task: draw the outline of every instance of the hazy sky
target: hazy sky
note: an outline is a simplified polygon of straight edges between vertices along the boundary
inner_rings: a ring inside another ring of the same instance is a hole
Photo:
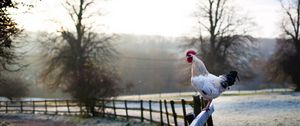
[[[107,30],[118,33],[147,34],[153,35],[176,36],[193,34],[195,25],[195,21],[192,16],[196,9],[196,0],[105,0],[100,6],[95,7],[92,9],[99,8],[106,14],[101,18],[97,18],[94,23],[105,24]],[[65,9],[61,5],[61,0],[43,0],[41,1],[35,1],[35,8],[31,9],[31,13],[24,13],[16,15],[17,22],[27,30],[30,31],[57,31],[63,23],[66,27],[71,27],[70,19]],[[253,33],[254,36],[259,37],[275,37],[279,34],[278,26],[280,19],[280,13],[279,15],[280,5],[278,0],[236,0],[231,4],[237,5],[238,8],[248,14],[258,25],[256,29]]]

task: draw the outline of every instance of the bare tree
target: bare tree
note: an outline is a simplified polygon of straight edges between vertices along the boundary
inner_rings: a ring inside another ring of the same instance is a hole
[[[116,95],[117,91],[117,85],[119,78],[112,66],[112,62],[117,52],[114,49],[111,43],[114,37],[103,33],[101,34],[94,32],[93,26],[84,23],[91,17],[87,13],[94,3],[94,0],[75,0],[71,1],[67,0],[64,4],[74,24],[75,31],[69,31],[63,28],[61,29],[59,37],[55,37],[50,40],[43,43],[43,46],[48,48],[46,55],[49,59],[46,63],[47,67],[42,74],[43,81],[50,87],[53,89],[62,89],[66,92],[71,94],[73,97],[78,99],[86,105],[88,111],[95,115],[94,107],[95,105],[94,99]]]
[[[25,96],[28,94],[28,90],[26,86],[22,80],[18,79],[13,79],[6,76],[7,72],[13,72],[20,71],[21,69],[25,67],[25,65],[23,65],[19,62],[18,62],[21,58],[21,56],[17,53],[16,48],[17,50],[17,42],[14,40],[19,37],[22,31],[22,29],[18,28],[18,26],[16,22],[12,19],[11,15],[8,11],[9,7],[11,9],[16,9],[17,7],[17,3],[16,3],[11,0],[5,0],[0,2],[0,96],[4,96],[10,98],[20,97]]]
[[[300,91],[300,65],[299,67],[300,61],[300,39],[299,35],[300,27],[300,0],[280,0],[282,8],[282,10],[284,14],[281,25],[282,33],[279,39],[277,39],[277,50],[272,57],[269,62],[267,66],[267,72],[269,75],[269,79],[282,82],[289,80],[290,81],[296,85],[296,87],[295,91]]]
[[[0,67],[0,71],[16,71],[18,70],[17,66],[19,66],[19,64],[16,60],[20,57],[17,56],[15,51],[16,47],[13,41],[13,39],[19,36],[22,31],[21,29],[17,27],[17,23],[13,20],[7,10],[9,8],[16,8],[16,3],[15,3],[10,0],[8,0],[0,2],[0,62],[1,66]],[[15,66],[16,67],[11,67],[11,66]]]
[[[251,50],[254,48],[253,43],[255,40],[252,36],[248,35],[251,27],[255,26],[255,22],[254,24],[249,17],[245,16],[238,15],[234,7],[229,5],[229,0],[204,0],[199,5],[199,11],[195,13],[198,20],[199,26],[199,33],[198,37],[191,38],[186,46],[190,48],[191,47],[197,48],[199,55],[204,61],[208,68],[210,72],[218,74],[222,74],[226,70],[233,69],[237,69],[245,77],[251,77],[252,73],[249,66],[249,60],[253,57]]]

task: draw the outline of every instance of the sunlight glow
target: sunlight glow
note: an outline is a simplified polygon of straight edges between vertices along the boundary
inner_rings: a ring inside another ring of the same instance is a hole
[[[193,34],[198,31],[194,28],[197,24],[193,18],[193,14],[197,8],[196,7],[197,0],[124,0],[107,0],[97,3],[97,7],[92,9],[98,9],[104,13],[102,16],[94,19],[94,23],[106,25],[106,31],[115,33],[138,34],[152,35],[173,36],[180,36]],[[62,5],[61,0],[43,0],[36,3],[35,8],[30,10],[30,13],[24,13],[16,15],[16,21],[28,31],[49,31],[51,32],[59,30],[63,26],[71,29],[74,27],[71,22],[71,20],[66,10]],[[278,35],[278,23],[280,19],[279,17],[278,10],[280,10],[280,3],[276,0],[235,0],[234,4],[238,5],[241,9],[248,13],[258,25],[258,30],[254,32],[254,36],[259,37],[273,37]],[[98,28],[99,32],[102,28]]]

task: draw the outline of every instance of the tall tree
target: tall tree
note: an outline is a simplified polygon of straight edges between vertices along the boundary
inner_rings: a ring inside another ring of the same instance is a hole
[[[90,17],[87,10],[91,8],[95,1],[91,0],[75,0],[71,1],[69,0],[64,3],[74,24],[74,31],[70,31],[63,28],[61,29],[59,37],[55,37],[52,41],[47,41],[43,43],[44,47],[48,47],[48,51],[45,55],[49,57],[49,61],[46,62],[47,66],[42,75],[44,82],[53,89],[62,89],[66,92],[71,94],[73,97],[78,99],[86,105],[87,109],[94,115],[94,106],[95,104],[94,99],[104,97],[114,96],[117,92],[117,85],[119,78],[112,66],[112,61],[116,53],[111,43],[114,37],[103,33],[101,34],[94,32],[93,26],[89,26],[86,22]]]
[[[225,72],[225,70],[236,69],[241,72],[244,77],[250,77],[252,73],[249,68],[249,60],[253,56],[251,50],[253,46],[254,38],[248,34],[251,27],[255,25],[250,19],[249,17],[238,15],[234,7],[229,5],[229,0],[203,0],[199,5],[199,11],[195,13],[198,20],[199,26],[199,34],[197,37],[190,39],[187,45],[189,48],[193,47],[197,49],[199,53],[199,55],[204,61],[207,66],[209,71],[216,74],[221,74]]]
[[[282,10],[284,14],[281,25],[282,34],[280,36],[277,40],[277,49],[276,51],[270,60],[267,69],[270,79],[283,82],[286,81],[290,81],[296,85],[296,91],[300,91],[300,65],[299,67],[300,61],[300,7],[300,0],[280,0],[282,8]]]
[[[5,0],[1,2],[0,3],[0,62],[1,66],[0,67],[0,71],[12,71],[14,70],[13,67],[9,67],[19,64],[16,61],[18,58],[15,51],[15,46],[13,43],[13,38],[15,38],[20,34],[22,30],[21,29],[17,27],[17,23],[12,19],[10,14],[8,12],[8,8],[16,8],[16,3],[15,3],[10,0]]]
[[[11,99],[14,98],[25,96],[28,94],[28,89],[24,83],[24,81],[19,78],[12,78],[8,76],[7,77],[7,72],[15,72],[20,70],[25,66],[18,62],[18,61],[21,57],[17,53],[16,41],[13,41],[21,34],[22,30],[22,29],[18,28],[18,26],[16,22],[12,19],[11,15],[8,10],[9,9],[16,9],[17,7],[17,3],[16,3],[11,0],[2,0],[0,3],[0,96],[4,96]]]

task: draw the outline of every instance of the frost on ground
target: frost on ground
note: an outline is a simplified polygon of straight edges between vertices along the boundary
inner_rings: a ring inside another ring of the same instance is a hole
[[[299,93],[289,93],[287,94],[269,94],[259,95],[237,96],[224,96],[217,98],[214,102],[215,107],[215,111],[213,114],[213,121],[216,126],[300,126],[300,97]]]
[[[0,122],[4,122],[7,123],[7,121],[10,125],[8,126],[150,126],[150,124],[144,124],[136,121],[132,121],[128,122],[122,119],[102,118],[87,118],[71,116],[61,116],[55,115],[57,116],[46,115],[42,115],[22,114],[0,114]]]
[[[248,95],[238,94],[235,96],[222,96],[214,100],[213,102],[215,109],[213,116],[213,122],[215,126],[300,126],[300,93],[294,93],[288,92],[286,93],[268,93],[253,95],[255,94]],[[83,118],[72,116],[55,116],[43,115],[21,114],[0,114],[0,121],[7,121],[17,125],[18,126],[134,126],[149,125],[151,124],[140,123],[139,120],[127,122],[126,120],[118,119],[117,120],[106,118]],[[159,113],[156,117],[159,118]],[[129,114],[135,114],[134,112]],[[184,123],[180,123],[181,126]],[[187,111],[191,112],[192,110]],[[187,97],[190,98],[191,96]]]

